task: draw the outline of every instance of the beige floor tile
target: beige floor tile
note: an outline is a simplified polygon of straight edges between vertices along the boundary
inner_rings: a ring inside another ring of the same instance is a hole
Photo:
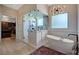
[[[10,38],[5,38],[7,39],[2,39],[1,43],[0,44],[0,55],[26,55],[30,53],[34,50],[35,50],[35,48],[29,45],[24,43],[25,42],[20,41],[16,42],[14,38],[14,40]]]

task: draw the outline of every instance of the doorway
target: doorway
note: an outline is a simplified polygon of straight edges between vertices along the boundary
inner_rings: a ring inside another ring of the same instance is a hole
[[[1,22],[1,31],[2,29],[1,33],[1,37],[2,39],[5,38],[15,37],[16,35],[15,31],[16,33],[16,24],[15,23],[7,22]]]
[[[16,38],[16,18],[11,16],[9,16],[1,15],[2,19],[1,17],[1,41],[12,40],[12,39],[15,40]]]

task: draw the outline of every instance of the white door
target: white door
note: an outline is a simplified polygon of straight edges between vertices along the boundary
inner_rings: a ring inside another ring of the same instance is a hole
[[[24,42],[28,43],[28,35],[29,25],[29,21],[25,16],[24,18],[23,24],[23,28],[24,38]]]

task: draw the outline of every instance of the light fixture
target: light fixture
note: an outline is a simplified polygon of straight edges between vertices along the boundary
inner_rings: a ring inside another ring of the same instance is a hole
[[[50,7],[50,13],[53,15],[61,13],[63,13],[65,9],[64,10],[65,6],[66,5],[52,5],[54,6]]]

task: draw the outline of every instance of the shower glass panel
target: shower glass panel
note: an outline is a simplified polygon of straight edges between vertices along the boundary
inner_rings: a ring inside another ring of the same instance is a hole
[[[24,19],[22,20],[24,20],[23,25],[23,29],[24,41],[27,42],[28,42],[28,36],[29,24],[29,18],[26,17],[26,15],[24,15]]]
[[[43,26],[43,18],[41,18],[37,20],[37,26]]]
[[[43,27],[44,23],[43,22],[43,17],[42,17],[37,20],[37,24],[38,30],[43,30],[44,25]]]
[[[23,31],[24,33],[23,34],[24,35],[24,40],[26,42],[32,41],[33,42],[33,41],[35,42],[34,40],[36,40],[36,37],[38,32],[43,32],[41,30],[45,30],[46,29],[46,24],[48,24],[46,23],[47,19],[44,18],[45,15],[43,14],[40,11],[37,10],[33,10],[24,15],[24,19],[23,20],[25,21],[23,22]],[[29,40],[28,40],[29,39]],[[32,43],[33,44],[33,43]],[[34,44],[35,44],[35,43]]]
[[[44,23],[45,25],[44,20],[44,14],[43,14],[37,10],[33,10],[29,12],[23,17],[26,17],[25,20],[27,19],[29,22],[29,31],[31,32],[39,30],[39,29],[42,30],[46,27],[45,26]]]
[[[30,30],[32,32],[36,30],[36,20],[33,18],[29,20],[30,24],[29,22],[30,26],[29,28]]]

